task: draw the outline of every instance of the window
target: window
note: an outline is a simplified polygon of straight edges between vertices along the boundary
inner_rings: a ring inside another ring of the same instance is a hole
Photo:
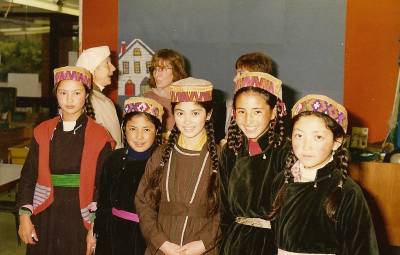
[[[150,73],[151,61],[146,61],[146,72],[149,73]]]
[[[139,61],[135,61],[134,64],[134,73],[141,73],[140,62]]]
[[[123,74],[129,74],[129,62],[127,61],[123,61]]]
[[[136,56],[141,56],[141,49],[139,48],[134,48],[133,51],[133,55]]]

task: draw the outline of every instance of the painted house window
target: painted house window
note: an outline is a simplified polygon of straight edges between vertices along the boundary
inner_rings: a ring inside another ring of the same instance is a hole
[[[134,73],[141,73],[140,62],[139,61],[135,61],[134,64]]]
[[[133,51],[133,55],[136,56],[141,56],[142,54],[141,53],[141,49],[139,48],[134,48]]]
[[[146,61],[146,72],[149,73],[150,73],[150,71],[151,61]]]
[[[123,74],[129,74],[129,62],[127,61],[123,61]]]

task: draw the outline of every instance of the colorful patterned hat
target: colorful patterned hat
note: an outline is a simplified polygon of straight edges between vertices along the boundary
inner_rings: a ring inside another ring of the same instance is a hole
[[[150,98],[140,97],[131,97],[124,101],[124,115],[125,115],[132,112],[144,112],[149,114],[155,117],[160,120],[161,123],[162,121],[162,117],[164,112],[163,109],[162,105],[160,104],[156,101]]]
[[[259,72],[245,72],[243,73],[238,73],[234,79],[235,85],[235,93],[240,89],[246,87],[257,87],[262,89],[274,95],[282,101],[282,81],[271,75],[267,73]]]
[[[345,107],[328,97],[323,95],[310,94],[302,98],[293,106],[292,111],[292,118],[302,112],[308,111],[324,113],[330,117],[334,120],[342,127],[345,132],[347,131],[348,121],[347,111],[346,111]]]
[[[67,80],[73,80],[82,82],[82,83],[90,89],[91,87],[91,75],[89,71],[84,68],[80,67],[70,66],[67,66],[63,67],[54,69],[54,85],[57,85],[60,81]]]
[[[212,83],[206,80],[193,78],[194,77],[190,77],[183,79],[179,80],[171,84],[170,88],[171,98],[171,102],[203,102],[212,100],[212,93],[213,87]]]

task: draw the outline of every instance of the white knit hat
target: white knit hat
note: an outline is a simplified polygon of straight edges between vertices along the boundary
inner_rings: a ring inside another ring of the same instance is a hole
[[[106,58],[110,56],[110,50],[108,46],[98,46],[100,47],[95,47],[84,50],[79,57],[76,63],[76,66],[81,67],[82,67],[88,70],[94,75],[94,71],[98,65],[100,65]]]

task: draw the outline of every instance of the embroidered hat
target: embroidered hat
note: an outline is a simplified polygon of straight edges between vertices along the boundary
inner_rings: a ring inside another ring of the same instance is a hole
[[[125,115],[132,112],[144,112],[149,114],[155,117],[160,120],[161,123],[162,121],[162,117],[164,112],[163,109],[162,105],[160,104],[156,101],[150,98],[140,97],[131,97],[127,99],[126,99],[124,103],[124,115]]]
[[[84,68],[80,67],[70,66],[64,66],[66,67],[62,67],[54,69],[54,85],[57,85],[60,81],[67,80],[73,80],[82,82],[86,87],[91,88],[91,75],[89,71]]]
[[[330,117],[334,120],[342,127],[345,132],[347,131],[348,121],[347,111],[346,111],[345,107],[328,97],[323,95],[310,94],[302,98],[293,106],[292,111],[292,118],[302,112],[308,111],[324,113]]]
[[[179,80],[171,84],[170,88],[171,98],[171,102],[203,102],[212,100],[212,93],[213,87],[212,83],[206,80],[193,78],[194,77],[190,77],[183,79]]]
[[[271,75],[267,73],[261,72],[246,72],[242,73],[238,73],[234,79],[235,85],[235,93],[240,89],[246,87],[257,87],[267,91],[275,96],[281,100],[282,100],[282,81]]]
[[[106,58],[110,56],[110,50],[108,46],[98,46],[100,47],[95,47],[84,50],[80,55],[76,63],[76,66],[82,67],[87,69],[88,70],[93,74],[96,67],[100,65]]]

